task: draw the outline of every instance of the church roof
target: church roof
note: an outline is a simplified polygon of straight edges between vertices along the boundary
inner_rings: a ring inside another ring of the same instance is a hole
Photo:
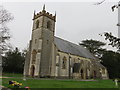
[[[71,54],[80,56],[86,58],[92,59],[96,59],[89,51],[82,46],[75,44],[70,42],[57,37],[54,37],[54,42],[58,49],[63,52],[70,53]]]

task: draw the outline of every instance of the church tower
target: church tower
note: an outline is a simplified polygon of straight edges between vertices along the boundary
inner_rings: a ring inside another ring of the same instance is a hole
[[[45,4],[42,11],[36,14],[34,10],[33,22],[32,37],[31,39],[30,52],[31,50],[30,55],[30,59],[29,70],[29,74],[30,76],[45,77],[50,76],[51,72],[52,52],[52,47],[54,39],[55,25],[56,17],[56,13],[54,16],[48,12],[46,12],[45,8]]]

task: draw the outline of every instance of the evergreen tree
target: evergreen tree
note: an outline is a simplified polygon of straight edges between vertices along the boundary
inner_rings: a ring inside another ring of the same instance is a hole
[[[105,43],[100,41],[94,40],[90,39],[92,40],[84,40],[80,43],[78,44],[81,45],[86,48],[93,54],[99,58],[101,57],[103,51],[104,51],[106,50],[101,48],[106,45]]]
[[[3,68],[3,72],[11,72],[22,73],[23,72],[25,57],[25,55],[18,50],[18,48],[15,49],[15,50],[7,52],[5,56],[3,58],[3,63],[2,61]]]
[[[120,78],[120,54],[116,52],[110,51],[105,51],[101,59],[102,60],[102,64],[107,68],[109,75],[110,78]]]

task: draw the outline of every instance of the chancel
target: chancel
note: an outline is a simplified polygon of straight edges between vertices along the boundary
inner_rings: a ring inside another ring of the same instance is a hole
[[[36,14],[34,11],[33,22],[32,34],[31,39],[29,43],[29,47],[27,51],[24,69],[24,76],[36,77],[40,78],[40,77],[59,78],[64,78],[83,79],[87,79],[96,78],[103,79],[107,79],[108,77],[107,69],[99,62],[100,60],[98,59],[89,52],[88,50],[81,46],[70,42],[70,41],[65,40],[58,37],[54,36],[55,30],[56,14],[54,15],[51,14],[45,10],[45,5],[43,6],[43,10]]]

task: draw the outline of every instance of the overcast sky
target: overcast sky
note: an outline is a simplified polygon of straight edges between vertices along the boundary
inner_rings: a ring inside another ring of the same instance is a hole
[[[57,18],[55,32],[55,36],[57,36],[77,44],[83,40],[88,39],[93,39],[97,40],[104,41],[104,37],[99,36],[99,34],[106,32],[111,32],[115,35],[117,36],[118,31],[118,27],[116,25],[118,21],[118,11],[116,8],[115,12],[112,12],[111,10],[111,6],[113,6],[113,5],[118,3],[116,2],[104,2],[103,4],[99,5],[92,5],[96,2],[43,2],[4,2],[2,3],[4,7],[4,8],[8,10],[14,16],[14,20],[11,22],[9,24],[10,31],[12,36],[11,41],[11,42],[14,47],[18,47],[21,49],[22,49],[26,48],[28,43],[31,38],[32,29],[32,25],[33,11],[36,10],[36,13],[42,10],[43,5],[45,4],[46,6],[46,11],[47,11],[53,14],[54,14],[56,10],[57,16]]]

